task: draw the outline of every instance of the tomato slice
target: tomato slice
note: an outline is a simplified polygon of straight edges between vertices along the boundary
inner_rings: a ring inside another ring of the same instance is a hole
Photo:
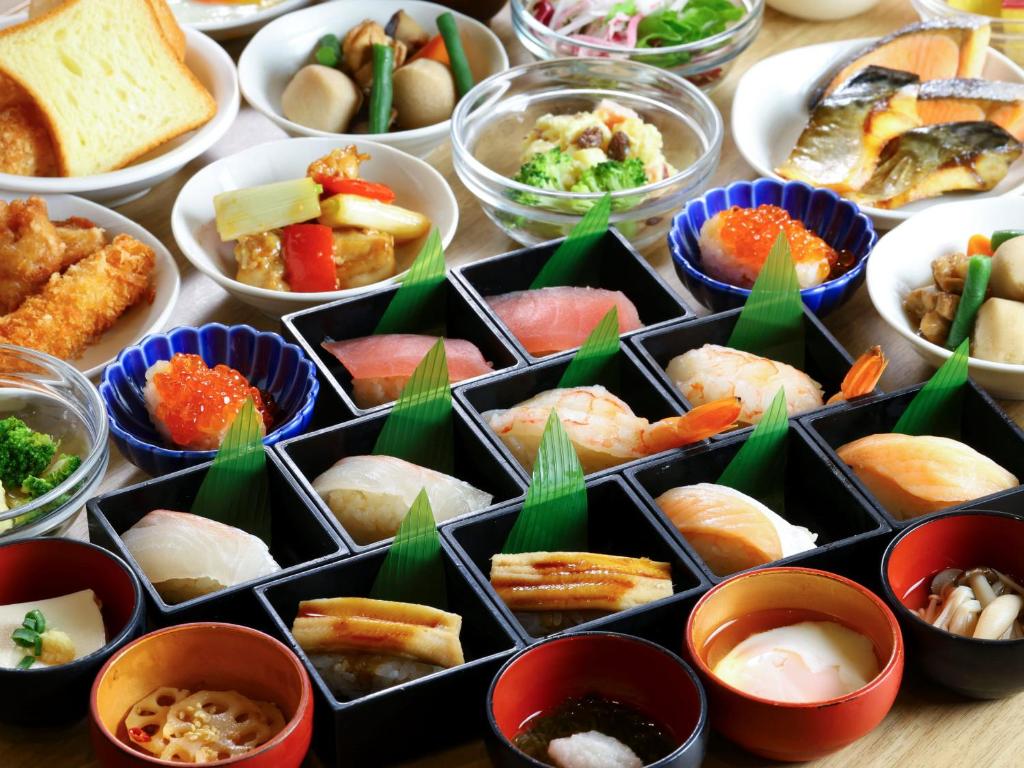
[[[329,226],[312,223],[287,225],[282,231],[283,255],[285,267],[285,278],[294,292],[319,292],[335,290],[337,281],[336,271],[333,256],[333,231]]]
[[[385,185],[360,179],[351,179],[329,176],[322,174],[315,174],[314,181],[323,187],[325,193],[329,196],[340,194],[350,194],[377,200],[387,204],[392,203],[396,197],[394,191]]]

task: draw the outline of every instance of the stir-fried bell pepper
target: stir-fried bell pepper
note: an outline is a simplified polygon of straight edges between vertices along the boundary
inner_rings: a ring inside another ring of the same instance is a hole
[[[314,180],[323,187],[325,193],[332,196],[338,194],[351,194],[380,201],[389,204],[393,202],[396,196],[393,190],[384,184],[358,179],[354,179],[318,174],[314,176]]]
[[[337,280],[333,255],[333,233],[331,227],[320,224],[303,223],[284,227],[282,231],[283,255],[286,279],[293,291],[300,292],[319,292],[335,290]]]

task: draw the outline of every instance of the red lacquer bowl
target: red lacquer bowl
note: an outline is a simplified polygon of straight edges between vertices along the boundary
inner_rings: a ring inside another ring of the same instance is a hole
[[[96,677],[90,701],[92,742],[100,763],[107,768],[143,768],[147,766],[181,766],[180,762],[163,761],[140,751],[129,744],[123,721],[131,706],[157,688],[167,686],[197,690],[235,690],[251,698],[276,703],[286,718],[286,726],[278,735],[257,749],[234,758],[208,763],[212,766],[244,766],[248,768],[299,768],[308,750],[312,734],[313,705],[309,679],[300,661],[286,646],[264,633],[237,625],[218,623],[196,623],[175,626],[146,635],[127,646],[109,660]]]
[[[876,727],[890,710],[900,685],[904,663],[904,649],[898,621],[882,600],[864,587],[836,574],[805,568],[770,568],[739,575],[714,587],[696,605],[685,628],[686,647],[707,690],[712,727],[751,752],[774,760],[801,761],[813,760],[848,745]],[[881,672],[865,686],[845,696],[831,700],[806,704],[777,702],[753,696],[728,685],[712,673],[707,661],[707,644],[713,634],[727,624],[757,612],[778,610],[810,611],[826,615],[870,638],[881,661]]]

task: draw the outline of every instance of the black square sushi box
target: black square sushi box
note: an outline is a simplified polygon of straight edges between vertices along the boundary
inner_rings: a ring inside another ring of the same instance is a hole
[[[804,526],[817,535],[817,548],[773,562],[769,565],[797,565],[837,572],[862,582],[877,580],[877,565],[891,529],[852,484],[825,459],[821,450],[795,420],[791,420],[787,442],[784,484],[785,510],[774,510],[793,525]],[[705,578],[714,585],[736,574],[715,574],[684,537],[661,511],[654,499],[672,488],[700,483],[716,483],[721,474],[749,437],[748,432],[729,437],[680,456],[671,455],[651,460],[626,470],[627,479],[667,532],[699,566]]]
[[[498,449],[505,462],[514,468],[528,481],[531,475],[505,446],[483,418],[485,412],[495,409],[507,409],[545,391],[558,387],[561,378],[572,359],[572,354],[561,354],[519,370],[493,376],[456,389],[454,395],[476,425]],[[636,415],[654,421],[683,414],[683,407],[646,370],[632,351],[624,346],[606,368],[601,380],[592,383],[604,386],[627,403]],[[618,472],[629,463],[591,473],[590,477]]]
[[[899,520],[886,510],[880,502],[861,482],[850,467],[835,452],[844,444],[872,434],[890,432],[915,396],[924,385],[920,384],[892,392],[861,399],[845,405],[801,417],[801,425],[816,442],[827,457],[864,496],[891,526],[900,529],[927,515],[907,520]],[[950,416],[954,421],[959,420],[960,431],[956,438],[994,461],[1019,478],[1024,478],[1024,431],[981,387],[968,380],[959,403],[959,413]],[[1013,498],[1019,491],[1020,486],[941,510],[973,508],[1013,510]]]
[[[282,318],[282,334],[289,340],[299,345],[316,365],[322,395],[324,390],[336,395],[351,414],[359,416],[385,409],[388,404],[366,408],[358,407],[353,398],[352,377],[338,359],[321,345],[326,341],[339,341],[372,335],[399,287],[390,286],[287,315]],[[525,365],[523,359],[488,316],[460,290],[449,275],[444,283],[446,314],[442,319],[448,336],[473,342],[496,372],[515,370]],[[439,328],[409,328],[402,332],[436,334]]]
[[[359,552],[378,547],[392,540],[392,537],[365,545],[356,543],[324,501],[313,488],[314,479],[343,457],[372,454],[377,439],[391,410],[366,415],[346,423],[278,443],[274,449],[312,504],[329,523],[351,552]],[[464,411],[457,403],[453,403],[454,441],[454,476],[481,490],[493,494],[494,500],[487,510],[521,498],[526,492],[526,484],[520,474],[506,463],[497,449],[469,420]]]
[[[588,552],[648,559],[671,564],[674,596],[645,605],[615,613],[571,627],[568,632],[593,630],[612,631],[636,635],[662,644],[678,653],[686,618],[693,604],[709,585],[682,549],[667,533],[624,480],[615,474],[587,481],[588,515]],[[491,557],[500,553],[522,509],[522,503],[516,503],[492,512],[458,521],[442,527],[442,534],[499,611],[527,644],[542,639],[530,633],[501,599],[490,584]]]
[[[340,537],[314,507],[278,458],[267,451],[267,470],[272,526],[270,553],[282,568],[280,572],[173,605],[165,602],[124,545],[121,535],[154,509],[188,511],[211,464],[207,463],[104,494],[88,501],[89,531],[91,540],[123,557],[139,578],[144,588],[150,627],[159,627],[195,621],[223,621],[264,629],[269,625],[256,601],[253,586],[289,573],[298,572],[317,564],[346,556],[348,551]]]
[[[307,668],[315,691],[314,724],[314,747],[326,765],[346,766],[374,766],[412,758],[483,736],[485,727],[484,702],[489,685],[501,664],[523,645],[461,565],[446,542],[442,541],[447,593],[447,610],[463,617],[460,637],[466,660],[464,664],[351,701],[342,701],[333,693],[290,633],[301,600],[344,596],[367,597],[387,553],[386,546],[259,586],[255,591],[264,613],[272,620],[272,631],[294,650]]]
[[[583,277],[573,286],[600,288],[623,292],[637,308],[643,328],[627,333],[623,337],[695,316],[681,298],[615,228],[611,228],[586,257],[586,267]],[[508,328],[493,314],[486,297],[527,289],[565,238],[462,265],[451,270],[454,278],[465,293],[489,315],[529,364],[542,359],[531,355]]]
[[[640,331],[629,339],[629,343],[650,372],[663,387],[688,410],[694,407],[683,395],[665,371],[672,359],[690,350],[698,349],[707,344],[726,346],[742,309],[734,309],[681,323],[672,323],[658,329]],[[840,390],[841,383],[854,361],[845,349],[814,314],[804,305],[805,333],[805,359],[804,372],[821,385],[826,399]]]

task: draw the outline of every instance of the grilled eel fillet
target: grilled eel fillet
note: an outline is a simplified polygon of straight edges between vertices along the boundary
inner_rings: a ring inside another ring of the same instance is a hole
[[[493,588],[512,611],[560,611],[593,610],[615,612],[652,602],[673,595],[670,564],[646,559],[580,552],[536,552],[517,554],[499,554],[492,557],[490,578]]]
[[[462,622],[461,616],[427,606],[366,598],[343,597],[302,601],[292,628],[293,637],[305,651],[312,654],[359,653],[404,657],[447,668],[463,664],[464,658],[459,636]]]

